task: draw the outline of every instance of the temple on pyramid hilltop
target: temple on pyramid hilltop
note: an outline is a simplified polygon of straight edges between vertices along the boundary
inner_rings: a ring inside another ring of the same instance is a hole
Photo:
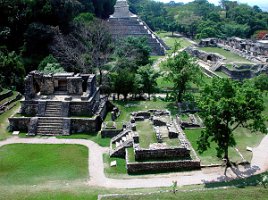
[[[115,10],[108,20],[108,25],[113,38],[115,39],[119,39],[130,36],[139,37],[146,37],[148,42],[148,44],[151,49],[151,55],[165,55],[165,51],[169,48],[168,47],[160,38],[156,36],[146,23],[141,20],[138,16],[134,14],[129,11],[129,6],[127,2],[127,0],[117,0],[116,4],[115,5]]]

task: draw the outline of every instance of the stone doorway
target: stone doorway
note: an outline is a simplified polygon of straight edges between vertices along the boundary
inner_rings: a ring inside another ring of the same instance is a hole
[[[67,90],[67,80],[58,80],[58,84],[57,91],[62,91],[66,92]]]

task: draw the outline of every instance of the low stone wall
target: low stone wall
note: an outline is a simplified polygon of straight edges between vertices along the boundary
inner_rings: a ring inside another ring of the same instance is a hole
[[[92,116],[92,103],[90,102],[70,102],[69,107],[69,115],[74,116]]]
[[[0,101],[2,101],[2,100],[12,96],[13,94],[13,92],[11,91],[7,91],[7,92],[0,95]]]
[[[13,117],[15,118],[10,118],[8,119],[10,124],[9,126],[10,131],[23,131],[28,132],[28,126],[30,123],[31,118],[29,117]]]
[[[71,133],[94,133],[99,131],[100,130],[102,121],[101,121],[100,117],[96,117],[94,118],[85,119],[83,118],[71,118]]]
[[[20,113],[26,115],[36,116],[38,113],[38,101],[34,101],[28,100],[30,101],[21,101],[21,106]]]
[[[182,161],[171,161],[147,162],[143,162],[127,163],[127,172],[131,174],[135,173],[148,172],[162,172],[176,170],[187,170],[200,169],[200,161],[196,160],[184,160]]]
[[[126,158],[127,172],[130,174],[146,172],[161,172],[179,170],[189,170],[200,169],[201,167],[200,162],[201,161],[197,159],[195,160],[187,160],[163,161],[143,162],[129,162],[128,155],[128,151],[126,148]]]
[[[111,138],[117,135],[124,130],[122,129],[104,129],[102,130],[101,131],[101,137],[104,138]]]
[[[190,150],[185,148],[181,148],[179,147],[177,148],[173,148],[155,149],[141,149],[137,150],[135,147],[135,160],[139,161],[148,159],[167,158],[186,158],[190,156]]]
[[[247,78],[252,78],[253,76],[253,75],[251,71],[252,70],[243,69],[245,70],[231,70],[224,66],[221,66],[220,70],[224,73],[228,75],[233,79],[240,80]]]

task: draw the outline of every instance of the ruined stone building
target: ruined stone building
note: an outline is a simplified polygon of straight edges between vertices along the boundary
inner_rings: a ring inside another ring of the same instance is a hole
[[[154,34],[152,30],[148,27],[146,23],[141,20],[137,15],[135,15],[129,11],[129,6],[126,0],[117,0],[115,7],[115,11],[113,15],[112,14],[108,20],[108,23],[109,29],[114,39],[119,39],[130,36],[137,37],[143,37],[147,38],[148,44],[152,51],[151,50],[151,55],[164,55],[166,50],[168,49],[168,48],[164,42]]]
[[[69,135],[73,133],[92,133],[99,130],[104,117],[105,117],[107,109],[107,100],[105,97],[101,97],[99,88],[96,85],[96,76],[92,74],[59,73],[46,75],[36,71],[32,71],[25,79],[25,98],[21,102],[21,108],[19,114],[9,119],[11,131],[21,131],[26,132],[30,135]]]
[[[130,122],[124,124],[122,129],[114,129],[114,127],[107,127],[104,122],[101,132],[102,137],[111,137],[110,146],[110,157],[126,158],[126,164],[127,172],[131,174],[135,173],[167,171],[187,169],[200,169],[200,160],[183,132],[182,127],[201,128],[200,123],[195,119],[190,123],[184,122],[179,118],[173,119],[169,111],[165,110],[150,110],[146,111],[143,111],[131,113],[131,117]],[[144,135],[148,135],[145,138]]]

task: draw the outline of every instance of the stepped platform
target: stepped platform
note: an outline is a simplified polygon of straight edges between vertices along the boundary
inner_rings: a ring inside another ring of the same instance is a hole
[[[48,136],[53,135],[68,135],[78,133],[93,133],[100,130],[102,122],[108,111],[107,103],[108,99],[100,95],[100,90],[96,85],[96,76],[93,74],[85,74],[63,73],[46,75],[37,71],[33,71],[25,78],[25,98],[21,102],[21,108],[18,114],[10,118],[9,119],[11,131],[20,131],[27,132],[29,136],[42,135]]]
[[[138,37],[145,37],[147,38],[149,47],[151,47],[151,55],[165,55],[165,51],[169,49],[168,48],[166,44],[159,38],[154,34],[152,30],[148,27],[146,23],[141,20],[138,16],[134,14],[129,11],[129,6],[126,0],[117,0],[115,7],[115,11],[113,15],[112,14],[108,20],[108,26],[112,36],[115,39],[121,39],[129,36]]]

